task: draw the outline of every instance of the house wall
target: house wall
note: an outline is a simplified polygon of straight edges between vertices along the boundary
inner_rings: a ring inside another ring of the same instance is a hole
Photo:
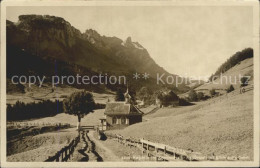
[[[110,129],[116,129],[125,128],[126,126],[140,122],[142,122],[142,116],[140,115],[136,116],[125,116],[127,121],[126,120],[126,124],[122,124],[121,121],[121,117],[124,117],[122,116],[106,116],[106,119],[107,125],[109,128]],[[115,124],[113,124],[113,117],[117,117],[119,119],[117,123]]]
[[[129,125],[131,125],[137,123],[142,122],[142,116],[141,115],[138,115],[134,116],[129,116]]]

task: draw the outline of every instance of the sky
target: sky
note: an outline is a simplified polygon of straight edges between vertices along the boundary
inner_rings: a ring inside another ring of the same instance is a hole
[[[252,7],[243,6],[135,6],[97,6],[65,7],[34,7],[7,7],[7,19],[15,22],[18,21],[18,16],[24,14],[35,14],[59,16],[71,23],[71,25],[83,32],[87,29],[93,29],[102,35],[119,37],[123,40],[130,36],[134,42],[139,42],[143,47],[147,49],[150,55],[155,61],[160,66],[169,72],[174,74],[196,78],[203,76],[208,76],[215,72],[219,66],[235,53],[253,45],[253,19]]]

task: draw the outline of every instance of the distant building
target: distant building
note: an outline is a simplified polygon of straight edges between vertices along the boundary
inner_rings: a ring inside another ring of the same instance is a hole
[[[114,129],[123,128],[129,125],[136,124],[134,123],[142,122],[142,118],[143,112],[140,111],[136,106],[131,103],[131,97],[128,92],[128,88],[125,94],[124,93],[125,98],[125,102],[107,102],[105,110],[105,121],[103,117],[101,120],[100,118],[101,122],[105,123],[107,128],[104,129]]]
[[[160,107],[171,106],[178,106],[179,104],[179,100],[180,100],[178,96],[172,91],[162,91],[158,93],[156,97],[155,103],[158,107],[162,108]]]

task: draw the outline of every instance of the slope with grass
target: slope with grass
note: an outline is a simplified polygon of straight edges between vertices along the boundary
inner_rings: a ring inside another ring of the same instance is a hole
[[[49,156],[53,156],[56,152],[60,150],[65,146],[69,144],[78,134],[78,132],[73,128],[69,129],[61,130],[58,131],[41,134],[34,136],[30,136],[8,142],[9,146],[8,151],[7,161],[13,162],[17,162],[21,161],[26,162],[31,162],[36,161],[41,162],[49,158],[47,157]]]
[[[222,74],[223,75],[219,77],[215,79],[215,80],[211,82],[207,82],[201,85],[200,85],[194,89],[197,92],[202,92],[206,95],[210,96],[210,91],[211,89],[215,89],[217,93],[224,94],[226,93],[226,89],[231,85],[233,85],[234,89],[236,89],[236,90],[240,88],[240,79],[242,76],[246,76],[250,77],[249,81],[248,82],[249,85],[253,85],[254,76],[253,67],[253,58],[249,58],[240,62]],[[187,93],[179,94],[178,96],[183,98],[188,97],[189,92],[185,92]]]
[[[223,76],[218,78],[212,82],[202,85],[195,89],[195,90],[200,91],[213,89],[225,90],[232,84],[236,90],[237,89],[240,87],[240,77],[245,76],[251,76],[250,81],[249,79],[249,84],[253,84],[253,58],[248,58],[234,66],[224,73],[221,75]]]
[[[45,100],[49,100],[53,101],[57,100],[61,101],[69,96],[73,93],[75,92],[82,91],[82,89],[79,89],[71,87],[66,85],[62,87],[56,87],[54,90],[51,85],[46,85],[42,86],[44,87],[33,86],[29,88],[28,85],[25,85],[25,92],[23,93],[19,92],[11,93],[7,93],[7,98],[6,100],[7,104],[14,104],[18,101],[24,102],[26,105],[26,103],[37,102],[35,103]],[[106,93],[98,93],[90,92],[92,93],[96,103],[106,104],[104,103],[106,103],[108,99],[113,100],[114,98],[114,93],[109,91]]]
[[[200,152],[204,154],[210,154],[230,156],[244,156],[253,158],[253,91],[252,90],[240,95],[238,91],[237,91],[218,97],[203,102],[199,102],[192,106],[173,108],[163,108],[152,114],[144,117],[147,121],[127,127],[123,130],[114,130],[108,132],[118,133],[126,137],[132,136],[130,137],[142,138],[184,149],[191,149],[197,152]]]

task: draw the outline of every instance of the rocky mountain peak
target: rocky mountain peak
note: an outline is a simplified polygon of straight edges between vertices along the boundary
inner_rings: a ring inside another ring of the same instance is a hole
[[[124,41],[116,37],[109,37],[103,36],[93,29],[89,29],[82,33],[68,22],[62,18],[48,15],[40,16],[42,15],[21,15],[18,22],[14,23],[7,21],[7,41],[9,46],[15,46],[25,50],[33,55],[53,58],[65,61],[70,61],[74,63],[96,71],[123,72],[128,72],[132,71],[149,73],[151,76],[155,76],[157,72],[167,73],[163,68],[159,67],[151,57],[146,49],[141,46],[138,42],[133,42],[131,37],[129,37]],[[96,61],[92,61],[94,57]]]
[[[101,37],[101,35],[95,30],[91,29],[87,29],[85,32],[86,35],[90,36],[94,37],[92,36],[97,37]]]
[[[102,37],[101,36],[96,30],[90,29],[88,29],[85,31],[86,32],[82,34],[83,39],[88,40],[90,43],[95,44],[96,42],[100,42]]]
[[[145,48],[137,42],[132,42],[132,41],[131,37],[127,37],[127,39],[123,42],[122,43],[123,46],[130,48],[142,50],[145,50]]]
[[[126,41],[125,42],[130,44],[131,42],[132,44],[132,40],[131,37],[127,37]]]
[[[24,32],[28,37],[37,39],[42,42],[46,42],[51,39],[52,40],[56,40],[63,44],[66,47],[71,47],[75,44],[75,40],[77,37],[80,38],[81,34],[79,30],[73,27],[70,23],[63,19],[64,18],[54,16],[46,15],[20,15],[19,17],[19,21],[15,24],[17,28],[18,29]]]

